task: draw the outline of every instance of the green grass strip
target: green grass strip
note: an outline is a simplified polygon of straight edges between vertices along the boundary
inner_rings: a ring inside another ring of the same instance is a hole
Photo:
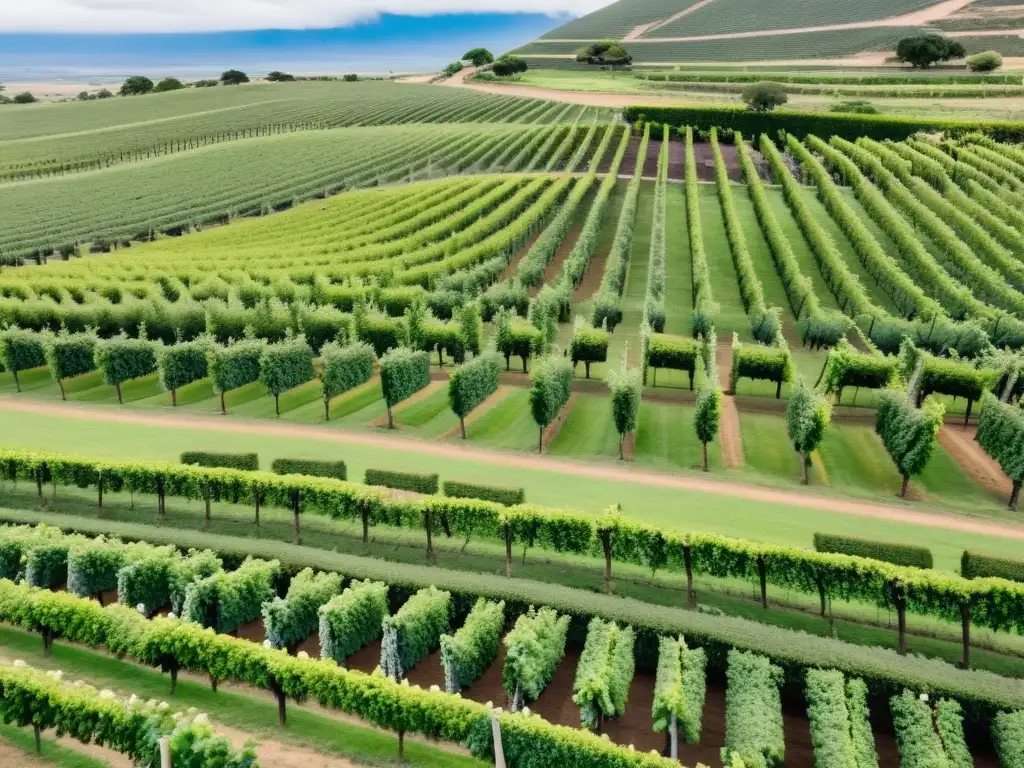
[[[109,762],[97,759],[81,753],[72,748],[66,747],[45,736],[41,740],[42,754],[36,754],[32,730],[27,728],[23,729],[12,725],[0,724],[0,741],[6,742],[24,753],[27,759],[42,761],[65,768],[109,768]]]

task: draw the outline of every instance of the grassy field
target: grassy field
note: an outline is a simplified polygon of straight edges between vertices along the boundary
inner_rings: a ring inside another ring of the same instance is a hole
[[[687,509],[684,528],[809,547],[815,530],[915,542],[932,547],[941,568],[956,569],[963,547],[985,549],[1012,555],[1019,552],[1019,543],[995,536],[961,532],[901,522],[860,517],[822,509],[803,508],[796,515],[788,504],[744,499],[718,493],[638,484],[611,478],[583,476],[564,471],[560,463],[544,469],[477,460],[469,449],[463,458],[435,454],[426,443],[410,439],[383,446],[346,441],[344,433],[325,430],[322,435],[285,435],[227,430],[196,431],[192,425],[170,427],[114,422],[99,424],[61,415],[43,415],[6,411],[0,445],[65,451],[85,455],[173,461],[185,450],[256,451],[264,468],[279,456],[346,460],[351,478],[359,480],[367,468],[377,467],[440,473],[441,477],[525,488],[528,501],[550,506],[575,508],[596,516],[610,504],[621,502],[627,515],[651,524],[680,528],[679,508]],[[495,408],[470,427],[470,441],[484,446],[501,442],[525,452],[534,449],[537,433],[527,410],[521,406],[527,392],[517,389],[505,402],[522,399],[519,408]],[[942,507],[972,516],[1007,517],[999,500],[970,497],[970,501],[942,498]],[[685,425],[676,433],[669,424],[665,429],[688,446],[685,450],[647,448],[642,437],[636,450],[640,456],[680,456],[681,466],[693,465],[699,445],[690,441]],[[771,477],[746,470],[734,473],[714,472],[699,477],[713,481],[748,480],[794,488],[798,477]],[[899,504],[892,489],[873,484],[861,489],[843,489],[841,493]],[[780,419],[765,447],[776,453],[785,442]],[[815,487],[812,491],[836,494],[838,489]],[[921,509],[921,503],[901,503],[908,510]],[[929,499],[925,508],[940,508],[936,499]]]

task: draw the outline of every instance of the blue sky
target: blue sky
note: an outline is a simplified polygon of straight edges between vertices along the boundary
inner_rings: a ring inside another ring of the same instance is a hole
[[[131,72],[200,76],[235,67],[257,72],[278,69],[302,73],[425,71],[439,68],[476,45],[486,46],[497,54],[523,44],[563,22],[567,16],[556,17],[540,14],[463,13],[422,16],[383,14],[372,20],[335,28],[165,33],[101,33],[79,34],[45,32],[11,33],[0,31],[0,81],[23,77],[73,76],[86,74],[115,76]]]

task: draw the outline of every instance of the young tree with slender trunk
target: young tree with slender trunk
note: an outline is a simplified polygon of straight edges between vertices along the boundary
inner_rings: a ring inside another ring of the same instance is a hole
[[[811,455],[820,444],[831,418],[831,410],[827,400],[805,386],[802,379],[798,379],[791,392],[786,412],[787,428],[790,441],[801,458],[801,484],[809,485],[809,469],[811,465]]]
[[[638,368],[628,369],[626,362],[626,357],[624,353],[620,369],[609,372],[607,382],[611,395],[612,417],[619,435],[619,458],[624,461],[624,444],[626,436],[636,430],[642,394],[642,371]]]
[[[532,374],[533,386],[530,392],[530,402],[532,415],[539,429],[538,452],[543,453],[544,431],[554,420],[564,405],[568,402],[571,392],[573,373],[571,361],[562,355],[556,354],[542,359],[535,364]]]

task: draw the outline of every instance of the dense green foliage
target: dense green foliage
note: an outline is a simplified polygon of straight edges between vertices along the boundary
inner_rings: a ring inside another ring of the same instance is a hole
[[[388,411],[388,427],[393,428],[392,408],[430,384],[430,362],[429,353],[422,351],[415,351],[401,346],[386,353],[380,360],[380,376],[382,390]]]
[[[393,488],[426,494],[436,494],[439,487],[439,479],[437,474],[403,472],[391,470],[367,469],[365,473],[364,481],[367,485]]]
[[[502,671],[503,686],[512,703],[513,712],[517,710],[524,704],[536,700],[552,679],[564,655],[567,634],[571,619],[569,615],[560,616],[550,608],[533,609],[532,605],[528,611],[519,616],[512,630],[505,636],[504,641],[507,650],[505,664]]]
[[[209,353],[208,368],[215,392],[221,395],[222,410],[226,412],[224,405],[224,393],[260,380],[260,363],[266,345],[264,341],[256,339],[244,339],[223,347],[214,347]]]
[[[916,545],[879,541],[845,535],[814,533],[814,548],[820,552],[830,552],[883,561],[907,567],[930,569],[934,567],[932,552],[926,547]]]
[[[301,642],[319,629],[319,609],[338,594],[341,588],[341,574],[316,572],[311,568],[305,568],[291,579],[285,598],[277,597],[263,604],[262,612],[267,639],[273,648],[288,648]]]
[[[591,730],[598,729],[603,719],[624,714],[627,694],[633,678],[635,666],[634,647],[634,633],[631,627],[619,627],[613,622],[595,618],[589,623],[584,647],[580,657],[573,686],[573,701],[579,706],[582,725]]]
[[[577,316],[574,325],[569,351],[574,370],[579,362],[583,362],[585,366],[585,375],[589,380],[591,364],[597,362],[605,362],[607,358],[609,335],[606,330],[590,326],[581,316]]]
[[[769,112],[788,102],[788,96],[784,87],[780,84],[768,81],[762,81],[746,85],[741,92],[741,99],[751,111],[760,112]]]
[[[553,355],[541,360],[535,365],[531,375],[533,385],[530,391],[530,403],[532,416],[539,429],[538,449],[543,452],[543,430],[553,422],[563,407],[568,403],[571,392],[573,373],[572,363],[566,358],[560,355]]]
[[[500,381],[500,357],[495,353],[487,352],[456,368],[449,378],[448,397],[451,410],[459,417],[462,436],[465,440],[465,417],[482,402],[497,391]]]
[[[810,483],[808,470],[811,464],[812,454],[818,447],[823,439],[831,418],[831,408],[829,402],[822,396],[806,387],[802,380],[798,380],[791,391],[786,411],[786,420],[789,439],[795,450],[801,457],[801,478],[804,485]]]
[[[72,334],[62,330],[60,333],[49,336],[45,343],[45,358],[51,374],[58,383],[65,398],[63,380],[91,372],[96,368],[95,358],[96,336],[91,333],[80,333]]]
[[[993,724],[993,736],[997,752],[1003,768],[1020,768],[1024,763],[1024,710],[1013,713],[1001,713],[995,716]]]
[[[965,550],[961,559],[961,575],[965,578],[983,578],[992,577],[1020,582],[1024,582],[1024,560],[1018,560],[970,550]]]
[[[851,736],[851,724],[846,702],[845,679],[842,673],[834,670],[808,670],[806,690],[808,714],[814,758],[816,768],[860,768]]]
[[[162,548],[155,548],[123,566],[117,573],[117,583],[118,601],[123,605],[137,609],[141,606],[140,612],[147,616],[166,606],[170,606],[173,612],[180,611],[188,584],[195,578],[205,578],[220,570],[222,566],[221,559],[208,550],[200,551],[190,550],[187,557],[183,558],[177,551],[168,551]]]
[[[656,385],[656,372],[659,368],[685,371],[690,374],[690,386],[693,387],[693,379],[697,365],[697,359],[700,355],[700,344],[693,338],[664,334],[648,334],[643,338],[644,348],[644,383],[647,383],[649,369],[655,369],[654,381]]]
[[[910,477],[923,471],[936,447],[938,433],[943,421],[944,407],[932,398],[926,399],[922,408],[917,408],[908,400],[905,392],[894,390],[884,390],[880,393],[876,410],[876,430],[903,479],[901,495],[905,497]]]
[[[208,374],[208,351],[212,344],[207,338],[189,342],[185,342],[169,346],[162,346],[157,349],[156,361],[161,383],[164,389],[172,393],[172,405],[177,405],[177,390],[190,383],[206,378]]]
[[[344,460],[323,460],[279,458],[272,462],[271,470],[275,473],[281,475],[290,475],[295,474],[331,478],[343,481],[347,479],[347,468]]]
[[[619,435],[620,460],[624,458],[623,451],[624,440],[628,434],[635,432],[637,427],[643,387],[641,368],[627,368],[625,357],[619,370],[611,370],[605,378],[611,395],[612,420]]]
[[[706,336],[714,329],[717,306],[714,301],[701,221],[698,180],[693,142],[693,130],[688,125],[685,134],[685,168],[684,191],[686,206],[686,217],[690,248],[692,283],[692,303],[693,311],[692,332],[693,336]]]
[[[119,403],[122,401],[121,385],[127,381],[145,376],[154,372],[157,367],[157,345],[143,338],[136,339],[121,336],[102,340],[95,346],[94,355],[96,366],[103,374],[105,384],[117,387]]]
[[[275,582],[281,569],[278,561],[265,561],[248,558],[236,571],[219,571],[207,577],[195,580],[187,586],[181,614],[182,618],[205,627],[211,627],[221,633],[227,633],[260,617],[262,605],[275,596]]]
[[[966,53],[963,45],[954,39],[949,39],[937,34],[925,34],[900,39],[896,48],[896,57],[899,61],[911,64],[915,67],[926,68],[936,63],[963,57]]]
[[[319,609],[319,639],[322,656],[344,666],[346,658],[368,644],[381,638],[383,621],[389,614],[387,585],[382,582],[354,581],[339,595],[333,597]]]
[[[344,346],[334,343],[328,343],[322,347],[320,355],[323,365],[322,380],[326,419],[330,417],[330,400],[339,395],[369,381],[372,376],[376,359],[373,348],[361,341]]]
[[[657,733],[671,730],[673,714],[685,742],[695,744],[700,742],[706,691],[705,669],[707,662],[706,654],[703,649],[688,649],[682,637],[676,638],[662,637],[659,641],[657,670],[652,708],[653,728]]]
[[[21,391],[18,375],[20,371],[36,368],[46,364],[46,354],[43,340],[36,334],[16,328],[0,329],[0,362],[5,370],[9,371],[14,375],[17,391]]]
[[[781,397],[781,388],[784,383],[792,381],[794,370],[791,353],[781,334],[777,335],[773,347],[757,344],[741,344],[735,333],[732,348],[732,365],[730,383],[730,390],[735,393],[740,380],[744,378],[755,380],[766,380],[776,383],[776,397]]]
[[[722,763],[733,768],[737,756],[744,766],[754,768],[769,768],[782,765],[785,758],[785,745],[780,688],[784,672],[763,656],[734,650],[728,653],[726,705],[726,743],[722,750]]]
[[[429,653],[438,649],[441,635],[448,631],[451,608],[451,594],[431,586],[416,593],[393,615],[384,618],[382,626],[383,635],[380,667],[385,674],[397,680],[401,678]]]
[[[446,497],[477,499],[489,501],[508,506],[520,505],[525,502],[525,491],[521,488],[507,488],[457,481],[443,481],[443,492]]]
[[[898,360],[894,357],[859,352],[844,339],[830,349],[819,387],[824,393],[836,395],[837,402],[841,400],[843,390],[848,387],[872,389],[884,389],[896,383]]]
[[[505,623],[504,602],[490,602],[481,598],[476,602],[462,626],[454,635],[444,634],[440,637],[441,657],[445,675],[445,688],[448,693],[456,693],[463,687],[471,685],[494,661],[498,652]]]
[[[976,437],[977,441],[987,454],[997,461],[1005,474],[1011,479],[1013,484],[1009,504],[1010,508],[1016,508],[1021,486],[1024,481],[1024,414],[1019,407],[1009,405],[1001,402],[991,393],[986,392],[983,396]]]
[[[313,352],[304,337],[299,336],[274,344],[265,345],[259,360],[260,369],[259,382],[275,397],[275,412],[280,415],[280,394],[314,379]]]
[[[180,454],[180,463],[188,465],[193,465],[212,468],[218,467],[251,471],[259,471],[259,461],[257,453],[223,453],[191,451]]]

